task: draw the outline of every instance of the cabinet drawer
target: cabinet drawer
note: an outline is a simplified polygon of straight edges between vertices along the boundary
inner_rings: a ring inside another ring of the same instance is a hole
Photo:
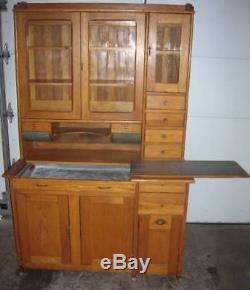
[[[182,156],[182,144],[160,144],[158,145],[145,145],[144,154],[145,154],[145,158],[158,159],[180,159]]]
[[[165,109],[184,110],[185,108],[185,98],[184,96],[156,95],[148,95],[147,98],[147,109]]]
[[[159,193],[185,193],[186,191],[186,185],[187,184],[178,182],[174,183],[173,181],[173,183],[157,181],[157,182],[152,181],[148,182],[143,182],[139,183],[139,192],[143,192],[145,193],[149,192],[154,193],[154,192]]]
[[[185,117],[184,113],[175,114],[164,112],[147,112],[146,115],[146,125],[149,126],[157,126],[162,127],[160,126],[179,127],[184,127],[185,121]]]
[[[161,214],[180,215],[184,214],[185,211],[186,195],[177,193],[178,194],[170,193],[166,194],[158,193],[140,193],[139,198],[139,214]]]
[[[168,130],[160,129],[146,129],[145,136],[145,142],[154,142],[173,143],[181,143],[183,140],[183,130],[181,129],[176,130],[166,129]]]
[[[36,189],[49,191],[48,190],[54,191],[59,190],[64,192],[68,194],[74,191],[87,192],[110,193],[115,192],[120,193],[118,192],[125,193],[134,193],[135,189],[135,184],[131,182],[120,182],[104,181],[106,182],[100,181],[90,181],[68,180],[51,180],[45,179],[47,180],[37,179],[14,179],[14,189],[26,189],[31,190]]]
[[[141,124],[119,123],[114,123],[113,125],[112,123],[111,129],[112,133],[141,133]]]
[[[23,121],[22,124],[22,131],[33,132],[31,131],[40,132],[51,132],[51,123],[45,122],[35,122]]]

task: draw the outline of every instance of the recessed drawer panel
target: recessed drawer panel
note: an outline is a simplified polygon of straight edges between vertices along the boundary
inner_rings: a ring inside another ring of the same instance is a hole
[[[179,113],[175,114],[164,112],[147,112],[146,115],[146,125],[149,126],[157,126],[162,127],[160,126],[179,127],[184,127],[185,121],[185,117],[184,113]]]
[[[145,145],[144,153],[145,157],[145,158],[154,159],[180,159],[182,156],[182,144],[159,144],[157,145]]]
[[[180,110],[184,110],[185,108],[185,97],[183,96],[162,95],[148,95],[147,98],[147,109],[167,109]]]
[[[156,214],[154,213],[160,214],[181,215],[183,214],[185,210],[185,206],[186,198],[185,194],[177,194],[171,193],[167,194],[155,193],[141,193],[139,196],[139,214]]]
[[[185,193],[186,191],[186,184],[184,183],[176,182],[178,183],[163,182],[159,181],[155,182],[153,181],[149,181],[151,182],[143,182],[139,183],[139,191],[147,193],[148,192],[153,192],[165,193],[163,192],[170,193]]]
[[[183,130],[181,129],[174,130],[168,129],[146,129],[145,136],[145,142],[154,142],[173,143],[181,143],[183,140]]]

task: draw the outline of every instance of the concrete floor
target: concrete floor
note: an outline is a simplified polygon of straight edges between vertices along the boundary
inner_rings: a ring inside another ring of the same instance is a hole
[[[182,277],[178,280],[161,276],[148,276],[142,275],[134,280],[126,274],[97,273],[56,271],[34,270],[28,270],[26,274],[20,277],[16,273],[15,253],[11,221],[10,219],[4,219],[0,221],[0,290],[69,290],[73,289],[86,290],[150,290],[212,290],[216,289],[223,290],[250,290],[250,225],[188,225],[185,253],[184,273]]]

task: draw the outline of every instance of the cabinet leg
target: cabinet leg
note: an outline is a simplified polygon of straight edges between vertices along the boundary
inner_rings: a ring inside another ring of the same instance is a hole
[[[20,266],[19,266],[16,271],[16,275],[20,277],[22,277],[26,275],[27,275],[27,273],[24,267]]]

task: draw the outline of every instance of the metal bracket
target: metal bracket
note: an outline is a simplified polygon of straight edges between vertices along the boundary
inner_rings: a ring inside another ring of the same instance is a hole
[[[1,59],[2,57],[5,62],[7,66],[9,62],[9,60],[10,56],[11,58],[10,52],[8,46],[8,45],[6,42],[1,50],[0,57]]]
[[[14,113],[12,108],[11,103],[8,103],[7,109],[5,113],[3,115],[11,124],[12,122],[14,117]]]

